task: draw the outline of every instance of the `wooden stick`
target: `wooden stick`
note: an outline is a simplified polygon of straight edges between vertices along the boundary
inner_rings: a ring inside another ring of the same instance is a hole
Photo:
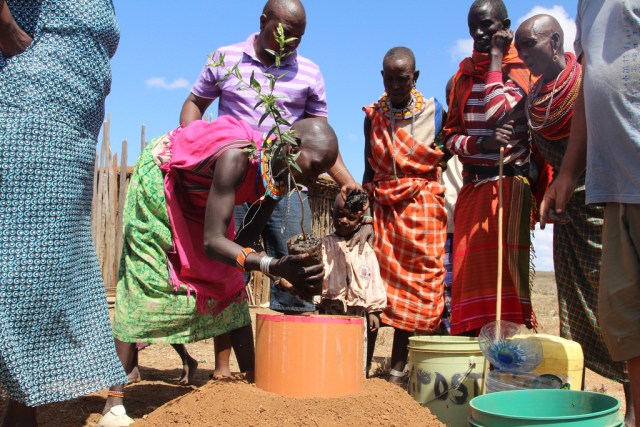
[[[503,257],[503,184],[504,162],[504,147],[500,147],[499,167],[498,210],[498,257],[497,280],[496,303],[496,339],[500,338],[501,305],[502,285]]]

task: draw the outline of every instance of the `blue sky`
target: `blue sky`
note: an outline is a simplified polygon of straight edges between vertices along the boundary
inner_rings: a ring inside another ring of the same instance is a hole
[[[325,79],[329,109],[329,119],[339,138],[341,152],[346,164],[356,179],[360,181],[364,169],[363,148],[363,106],[377,99],[383,91],[380,73],[382,59],[387,50],[395,46],[406,46],[414,50],[420,75],[418,87],[426,97],[434,96],[444,104],[444,88],[448,79],[456,70],[461,59],[471,53],[472,46],[467,27],[467,14],[471,0],[406,0],[399,2],[380,0],[308,0],[304,2],[307,12],[307,28],[298,51],[320,65]],[[140,150],[141,125],[145,124],[147,140],[179,125],[179,112],[192,84],[200,72],[209,53],[217,47],[242,41],[259,29],[259,16],[265,0],[245,0],[241,2],[190,0],[181,3],[165,0],[113,0],[121,29],[120,45],[112,62],[113,74],[112,91],[106,102],[106,111],[111,115],[111,138],[113,150],[118,151],[122,140],[129,141],[128,164],[133,164]],[[525,17],[544,12],[556,16],[563,26],[569,49],[575,33],[574,19],[578,0],[533,1],[507,0],[506,4],[514,31]],[[536,267],[539,271],[553,271],[550,230],[537,231],[534,245],[537,254]],[[215,115],[217,107],[215,102],[209,110]]]

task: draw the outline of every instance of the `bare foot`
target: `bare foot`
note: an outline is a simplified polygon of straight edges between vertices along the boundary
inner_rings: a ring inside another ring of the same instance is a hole
[[[181,376],[177,382],[181,385],[189,385],[193,380],[196,371],[198,367],[198,363],[195,359],[190,356],[188,356],[184,365],[183,363],[183,370]]]
[[[211,376],[212,379],[223,378],[228,378],[232,376],[229,365],[228,364],[225,366],[216,366],[215,370]]]
[[[137,365],[132,370],[128,375],[128,381],[130,384],[135,383],[137,383],[141,381],[141,376]]]
[[[254,382],[254,371],[249,371],[245,373],[230,374],[229,375],[211,374],[210,379],[214,381],[231,382],[237,382],[235,381],[250,383]]]

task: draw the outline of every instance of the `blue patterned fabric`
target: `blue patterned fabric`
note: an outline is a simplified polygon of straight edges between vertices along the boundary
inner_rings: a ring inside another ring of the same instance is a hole
[[[104,289],[90,231],[90,213],[96,141],[104,115],[104,100],[110,89],[111,74],[109,60],[116,48],[119,34],[111,0],[7,0],[7,4],[17,23],[35,39],[26,52],[8,59],[0,55],[0,387],[7,397],[30,406],[69,399],[126,381],[126,376],[115,352]]]

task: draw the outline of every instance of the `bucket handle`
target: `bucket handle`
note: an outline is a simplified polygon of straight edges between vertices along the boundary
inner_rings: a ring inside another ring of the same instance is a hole
[[[422,403],[423,407],[438,399],[448,393],[452,390],[457,390],[467,378],[476,367],[476,363],[474,358],[472,357],[469,362],[469,366],[467,370],[463,375],[461,379],[456,383],[451,385],[451,387],[446,389],[446,390],[435,396],[431,400]]]

